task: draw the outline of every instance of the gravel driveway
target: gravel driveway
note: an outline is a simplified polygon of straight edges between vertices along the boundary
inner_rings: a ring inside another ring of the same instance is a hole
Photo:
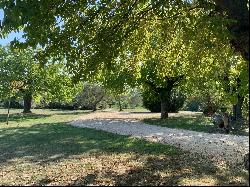
[[[208,157],[214,160],[222,162],[226,162],[235,165],[242,164],[243,160],[243,155],[249,151],[249,136],[242,136],[219,134],[212,134],[179,129],[175,129],[169,128],[150,125],[143,123],[138,120],[145,118],[159,117],[161,114],[143,113],[112,112],[96,112],[81,117],[69,123],[74,126],[88,128],[92,128],[105,131],[122,135],[129,135],[133,137],[142,138],[150,141],[163,143],[172,145],[180,148],[184,150],[190,151],[193,153],[198,153]],[[179,115],[183,116],[188,115],[197,115],[197,113],[189,113],[181,112],[183,113],[171,114],[170,115]]]

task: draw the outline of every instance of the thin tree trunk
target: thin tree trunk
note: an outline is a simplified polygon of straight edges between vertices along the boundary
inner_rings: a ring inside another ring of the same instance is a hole
[[[97,109],[97,104],[94,104],[93,107],[93,111],[94,113]]]
[[[241,120],[243,118],[242,113],[242,109],[244,98],[243,96],[238,96],[237,98],[237,102],[234,106],[233,104],[233,120],[238,121],[236,120]]]
[[[118,103],[119,107],[119,111],[122,111],[122,106],[119,98]]]
[[[229,133],[230,129],[229,124],[229,114],[226,112],[224,112],[223,115],[224,129],[226,133]]]
[[[168,106],[167,102],[161,101],[161,119],[166,119],[170,116],[168,116],[168,109],[169,111]]]
[[[8,99],[8,110],[7,115],[6,124],[8,125],[9,120],[10,106],[10,96]]]
[[[24,108],[23,113],[31,113],[31,109],[32,99],[32,94],[28,93],[29,94],[25,94],[23,97],[24,103]]]

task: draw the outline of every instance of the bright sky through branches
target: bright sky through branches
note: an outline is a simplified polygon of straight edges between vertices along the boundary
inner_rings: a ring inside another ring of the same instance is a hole
[[[5,38],[0,38],[0,45],[4,46],[5,45],[9,44],[13,39],[14,41],[15,36],[18,40],[22,41],[25,39],[22,38],[22,34],[24,33],[20,32],[16,33],[17,32],[12,32]],[[0,18],[1,22],[2,22],[4,15],[4,14],[3,10],[0,10]]]

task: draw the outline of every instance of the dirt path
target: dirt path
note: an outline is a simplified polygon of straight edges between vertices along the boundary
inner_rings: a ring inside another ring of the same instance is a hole
[[[212,159],[219,161],[237,165],[243,163],[243,155],[249,151],[249,136],[240,136],[220,134],[212,134],[179,129],[173,129],[169,128],[150,125],[141,122],[138,120],[145,118],[159,117],[160,114],[144,113],[113,112],[96,112],[81,117],[75,120],[70,123],[71,125],[81,127],[88,128],[92,128],[122,135],[128,135],[139,138],[143,138],[150,141],[163,143],[172,145],[180,148],[184,150],[190,151],[193,153],[198,153],[207,156]],[[169,114],[174,116],[181,115],[199,115],[199,113],[192,113],[182,112],[177,114]]]

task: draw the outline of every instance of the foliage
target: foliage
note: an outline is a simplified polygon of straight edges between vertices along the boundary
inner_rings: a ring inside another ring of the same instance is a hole
[[[160,112],[161,110],[161,102],[159,96],[160,95],[156,95],[158,94],[152,90],[151,91],[147,90],[146,89],[143,93],[142,91],[143,105],[144,107],[152,112]]]
[[[5,11],[3,25],[3,33],[7,33],[13,30],[22,29],[27,39],[24,46],[28,45],[33,46],[41,45],[44,49],[38,56],[41,58],[47,56],[61,56],[66,58],[68,67],[76,77],[81,78],[89,79],[95,75],[99,77],[101,73],[112,76],[119,75],[114,77],[122,81],[123,74],[117,73],[117,64],[121,61],[126,64],[120,71],[125,73],[128,69],[129,74],[138,77],[137,63],[146,59],[155,58],[160,62],[158,69],[162,67],[162,71],[157,75],[163,77],[167,74],[175,74],[179,72],[171,72],[173,68],[188,59],[185,55],[189,53],[190,49],[196,46],[197,51],[190,56],[200,58],[203,52],[213,51],[217,47],[221,47],[221,43],[226,42],[228,35],[226,28],[227,20],[218,16],[211,16],[215,7],[211,6],[204,7],[199,4],[192,3],[185,1],[168,2],[162,1],[129,1],[125,2],[104,0],[102,1],[68,2],[62,3],[59,1],[46,3],[39,1],[32,3],[22,1],[17,4],[13,2],[8,3],[4,2],[1,5]],[[174,70],[178,71],[179,67]],[[185,63],[181,66],[185,67]],[[121,82],[117,80],[113,82]]]
[[[39,108],[43,108],[56,109],[68,110],[72,110],[76,109],[76,106],[70,103],[54,102],[49,102],[48,104],[44,106],[40,106]]]
[[[128,95],[129,96],[128,99],[128,106],[133,109],[133,108],[137,107],[141,107],[142,105],[142,98],[141,94],[138,89],[134,89],[130,90],[130,91]]]
[[[23,108],[23,106],[24,105],[20,104],[21,103],[17,101],[16,98],[12,97],[11,99],[10,97],[10,104],[9,101],[5,101],[3,105],[3,107],[8,108],[8,107],[13,108]]]
[[[41,85],[44,83],[43,80],[44,71],[40,67],[38,63],[33,60],[33,52],[29,49],[24,51],[16,50],[11,51],[8,47],[1,47],[0,50],[1,54],[0,58],[0,78],[1,76],[0,85],[0,98],[8,98],[13,96],[17,96],[23,93],[34,93],[35,90],[41,89]]]
[[[198,112],[201,111],[202,103],[201,104],[201,99],[197,97],[187,97],[187,99],[185,101],[184,105],[183,110],[190,111]]]
[[[16,49],[12,50],[7,47],[1,47],[0,50],[1,54],[0,58],[0,98],[5,99],[12,97],[23,97],[28,94],[30,94],[36,99],[41,97],[47,101],[47,102],[52,100],[57,101],[70,101],[75,94],[79,89],[79,85],[73,85],[70,76],[65,69],[62,64],[58,63],[53,63],[49,62],[41,66],[34,58],[36,51],[31,49],[21,50]]]
[[[144,107],[151,111],[152,112],[160,112],[161,110],[161,103],[160,98],[158,94],[152,90],[147,89],[142,93],[143,103]],[[185,100],[185,96],[179,91],[174,90],[171,95],[169,112],[177,112],[183,107]]]
[[[2,31],[2,36],[14,30],[22,30],[27,41],[21,44],[17,42],[13,46],[25,47],[30,46],[36,47],[38,45],[44,47],[36,56],[41,61],[49,57],[65,59],[67,67],[76,80],[99,80],[116,94],[123,94],[129,85],[133,87],[151,80],[158,87],[166,87],[165,78],[183,76],[184,79],[181,84],[193,92],[197,89],[201,92],[208,89],[211,94],[216,89],[220,100],[227,100],[226,105],[230,102],[235,104],[238,92],[248,93],[248,79],[244,78],[248,73],[245,57],[236,69],[241,78],[241,86],[232,92],[223,91],[225,85],[231,85],[235,84],[234,78],[230,79],[230,84],[223,82],[219,76],[227,74],[229,65],[234,57],[238,59],[240,55],[230,48],[232,43],[237,51],[249,56],[248,37],[243,36],[247,33],[249,27],[248,18],[249,11],[246,1],[237,1],[231,0],[228,4],[223,1],[165,1],[161,0],[153,1],[149,0],[143,1],[109,1],[105,0],[97,1],[68,1],[64,2],[58,1],[53,2],[35,1],[31,3],[23,1],[13,2],[2,1],[0,5],[4,10],[4,17]],[[238,28],[247,28],[243,32]],[[241,43],[245,43],[242,49]]]
[[[96,84],[85,83],[83,87],[83,88],[82,92],[78,94],[74,100],[75,105],[80,108],[83,109],[91,110],[95,110],[97,109],[97,105],[104,99],[105,95],[105,91],[100,85]]]

